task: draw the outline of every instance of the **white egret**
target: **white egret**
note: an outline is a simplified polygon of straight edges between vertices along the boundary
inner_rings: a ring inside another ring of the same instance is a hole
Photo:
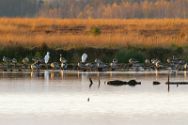
[[[81,58],[81,62],[84,63],[86,63],[88,56],[86,53],[84,53]]]
[[[47,52],[47,53],[44,58],[45,64],[48,64],[50,57],[50,52]]]

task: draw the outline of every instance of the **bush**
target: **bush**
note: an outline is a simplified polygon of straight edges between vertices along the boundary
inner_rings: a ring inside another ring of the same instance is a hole
[[[148,58],[153,59],[151,58],[156,58],[162,60],[162,61],[166,61],[166,57],[167,58],[174,55],[172,55],[173,50],[166,48],[156,47],[158,48],[151,48],[146,51],[147,55]]]
[[[140,50],[130,49],[123,49],[119,50],[116,54],[116,58],[118,59],[120,63],[122,63],[129,62],[127,61],[131,58],[133,58],[141,62],[144,62],[145,57],[143,53],[144,52],[138,51]]]
[[[100,35],[101,33],[101,29],[98,27],[92,27],[90,32],[95,35]]]

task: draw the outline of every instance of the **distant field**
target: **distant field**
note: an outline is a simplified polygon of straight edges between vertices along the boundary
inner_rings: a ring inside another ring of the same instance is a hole
[[[79,19],[56,19],[34,18],[31,19],[27,18],[0,18],[0,47],[15,46],[22,46],[27,48],[40,46],[41,44],[45,43],[51,48],[61,48],[65,49],[80,48],[92,47],[97,48],[120,48],[129,46],[150,47],[168,47],[176,45],[183,47],[188,47],[188,20],[180,19],[132,19],[128,20],[114,19],[113,20],[94,19],[83,20]]]

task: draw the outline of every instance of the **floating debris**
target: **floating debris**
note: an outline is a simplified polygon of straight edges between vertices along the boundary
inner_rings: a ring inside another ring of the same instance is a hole
[[[127,85],[127,82],[122,81],[118,80],[114,80],[116,81],[109,81],[108,80],[107,85],[116,86],[120,86]]]
[[[142,85],[141,84],[141,82],[137,82],[136,80],[130,80],[130,81],[126,83],[130,86]]]
[[[188,85],[188,82],[166,82],[166,84],[174,85],[178,85],[176,84],[181,85]]]
[[[87,101],[90,102],[90,98],[88,97]]]
[[[116,86],[120,86],[127,85],[132,86],[141,85],[141,82],[137,82],[136,80],[130,80],[129,82],[117,80],[113,81],[111,81],[107,82],[107,85]]]
[[[161,83],[157,81],[153,81],[153,85],[160,85]]]

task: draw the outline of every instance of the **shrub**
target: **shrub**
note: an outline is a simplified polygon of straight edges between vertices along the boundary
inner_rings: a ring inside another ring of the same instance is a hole
[[[143,62],[145,58],[143,52],[139,51],[141,50],[131,49],[123,49],[119,50],[116,54],[116,58],[118,59],[120,63],[122,63],[129,62],[127,61],[131,58],[133,58],[141,62]]]
[[[90,32],[95,35],[100,35],[101,33],[101,29],[98,27],[92,27]]]

